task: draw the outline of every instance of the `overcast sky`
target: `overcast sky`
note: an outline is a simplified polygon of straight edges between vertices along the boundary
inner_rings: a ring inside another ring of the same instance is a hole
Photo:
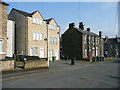
[[[103,36],[107,35],[107,36],[111,37],[115,37],[115,35],[118,35],[118,28],[117,24],[118,16],[118,9],[117,2],[25,2],[7,2],[11,5],[8,8],[8,14],[12,8],[14,8],[25,11],[30,13],[36,11],[36,10],[40,11],[40,12],[44,18],[45,19],[51,18],[51,17],[55,18],[56,22],[57,22],[61,29],[61,35],[68,27],[69,23],[74,22],[76,25],[77,28],[79,23],[81,21],[83,21],[85,25],[85,27],[90,27],[92,32],[93,32],[97,34],[100,29],[103,33]]]

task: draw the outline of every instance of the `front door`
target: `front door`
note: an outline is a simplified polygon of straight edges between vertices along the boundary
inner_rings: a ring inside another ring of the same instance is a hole
[[[58,50],[55,50],[56,61],[57,59],[58,61]]]
[[[40,58],[44,58],[44,48],[40,48]]]

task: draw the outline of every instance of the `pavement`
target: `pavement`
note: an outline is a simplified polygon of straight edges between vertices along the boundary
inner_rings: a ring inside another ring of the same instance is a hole
[[[75,65],[71,65],[71,62],[68,60],[69,61],[63,60],[52,62],[50,62],[50,68],[48,69],[43,69],[39,70],[39,69],[34,70],[25,72],[19,72],[6,74],[2,75],[2,87],[5,88],[118,88],[118,81],[120,78],[118,75],[118,66],[120,62],[120,60],[118,59],[114,59],[112,60],[108,60],[99,62],[95,62],[93,63],[87,62],[75,61]]]

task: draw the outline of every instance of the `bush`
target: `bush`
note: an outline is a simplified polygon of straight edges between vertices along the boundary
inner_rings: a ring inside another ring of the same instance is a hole
[[[24,61],[24,58],[26,58],[26,61],[31,60],[42,60],[37,56],[32,56],[20,55],[16,55],[16,61]]]

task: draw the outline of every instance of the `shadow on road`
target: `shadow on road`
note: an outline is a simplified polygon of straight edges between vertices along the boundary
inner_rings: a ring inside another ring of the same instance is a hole
[[[71,63],[65,62],[66,63],[62,63],[64,64],[71,65]]]
[[[112,78],[116,79],[120,79],[120,77],[114,76],[109,76]]]
[[[120,64],[120,60],[117,60],[112,63],[116,63]]]

